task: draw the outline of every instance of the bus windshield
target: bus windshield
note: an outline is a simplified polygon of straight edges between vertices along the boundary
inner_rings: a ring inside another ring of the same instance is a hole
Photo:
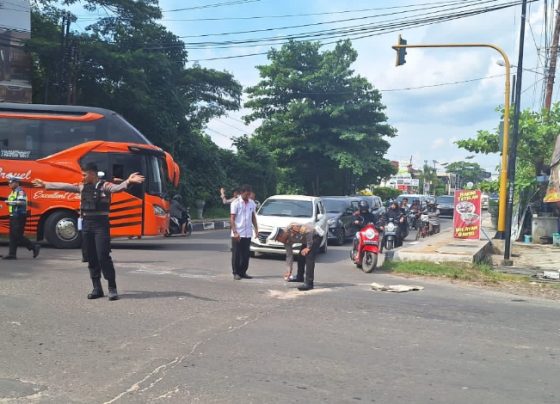
[[[147,179],[146,192],[151,195],[166,196],[166,190],[164,178],[163,160],[155,156],[147,156]]]

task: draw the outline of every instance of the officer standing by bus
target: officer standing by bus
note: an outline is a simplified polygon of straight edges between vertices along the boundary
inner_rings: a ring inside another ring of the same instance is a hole
[[[8,260],[18,259],[16,257],[17,247],[21,245],[33,252],[33,259],[38,256],[40,249],[40,245],[33,243],[24,236],[24,232],[27,219],[27,195],[20,185],[21,178],[13,176],[8,176],[9,186],[12,191],[9,195],[6,202],[8,206],[9,216],[9,254],[2,258]]]
[[[69,192],[80,193],[81,197],[82,234],[87,247],[88,265],[94,289],[88,294],[87,299],[96,299],[104,296],[101,280],[101,273],[108,282],[108,300],[118,300],[115,271],[112,259],[110,255],[110,228],[109,217],[111,198],[111,194],[123,191],[131,184],[140,184],[144,181],[144,177],[138,173],[132,173],[128,179],[117,185],[100,179],[96,164],[91,163],[82,168],[83,181],[80,185],[52,182],[45,182],[40,179],[35,179],[32,184],[37,187],[43,187],[48,190],[63,190]]]

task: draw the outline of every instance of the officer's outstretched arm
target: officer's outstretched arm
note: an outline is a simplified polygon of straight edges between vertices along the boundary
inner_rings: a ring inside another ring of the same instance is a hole
[[[128,178],[128,182],[134,184],[139,184],[144,182],[145,178],[144,176],[137,172],[130,174],[130,176]]]
[[[43,180],[37,178],[32,181],[32,183],[34,187],[43,188],[45,187],[45,184]]]

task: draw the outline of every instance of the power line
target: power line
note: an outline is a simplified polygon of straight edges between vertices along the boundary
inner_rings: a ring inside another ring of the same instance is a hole
[[[225,36],[264,32],[277,31],[323,25],[340,23],[370,19],[388,16],[392,16],[420,11],[428,10],[447,7],[460,3],[464,3],[464,0],[458,0],[454,2],[448,3],[444,7],[440,6],[412,9],[408,9],[403,11],[379,14],[356,17],[345,19],[334,20],[303,24],[287,26],[273,27],[242,31],[225,32],[178,36],[180,38],[194,38],[214,36]],[[498,0],[478,0],[467,6],[470,6],[476,3],[480,4],[496,2]]]
[[[458,13],[452,13],[433,15],[435,13],[422,14],[422,18],[395,19],[382,21],[373,24],[367,24],[353,25],[340,28],[306,32],[272,37],[265,37],[250,39],[219,41],[195,42],[186,42],[186,49],[213,48],[223,48],[244,45],[248,47],[251,46],[276,45],[285,43],[291,40],[314,40],[334,38],[345,36],[358,35],[366,33],[370,33],[399,30],[457,19],[505,9],[519,4],[519,0],[498,5],[465,11]],[[156,49],[159,47],[154,47],[151,49]]]
[[[230,140],[231,140],[235,137],[233,136],[229,136],[222,133],[216,130],[209,127],[204,128],[216,134],[226,138]]]
[[[366,33],[361,33],[362,29],[357,29],[355,33],[351,34],[345,33],[339,33],[330,36],[330,39],[341,38],[356,40],[399,31],[406,28],[420,27],[457,19],[468,17],[512,7],[521,3],[517,1],[489,8],[456,14],[448,15],[441,17],[431,18],[415,21],[411,21],[401,24],[392,24],[392,26],[369,29],[365,30]],[[218,57],[202,58],[192,59],[193,62],[234,59],[268,54],[268,51],[264,52],[256,52],[234,55]],[[303,36],[298,38],[294,37],[288,38],[282,42],[278,41],[268,44],[269,46],[278,45],[282,45],[291,40],[307,40],[312,38]],[[336,40],[329,42],[323,42],[322,45],[326,45],[338,42]],[[263,46],[266,44],[258,43],[247,47],[256,46]],[[161,50],[166,47],[160,47]],[[531,2],[536,0],[528,0]]]
[[[182,8],[166,10],[162,10],[162,13],[176,12],[183,11],[189,11],[202,9],[222,7],[224,6],[237,5],[258,2],[262,0],[233,0],[235,1],[230,1],[218,3],[209,4],[201,6],[196,6],[192,7]]]

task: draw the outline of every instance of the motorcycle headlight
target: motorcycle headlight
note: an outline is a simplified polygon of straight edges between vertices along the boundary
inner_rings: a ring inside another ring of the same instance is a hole
[[[373,239],[374,238],[376,233],[375,232],[374,230],[370,228],[371,229],[367,229],[365,233],[366,238],[371,239]]]
[[[155,215],[160,216],[166,216],[166,212],[161,206],[157,205],[153,205],[154,213]]]
[[[330,219],[329,219],[327,223],[328,223],[329,226],[336,226],[337,222],[337,219],[336,218],[332,218]]]
[[[394,223],[390,223],[386,226],[386,230],[391,232],[395,230],[396,227]]]

